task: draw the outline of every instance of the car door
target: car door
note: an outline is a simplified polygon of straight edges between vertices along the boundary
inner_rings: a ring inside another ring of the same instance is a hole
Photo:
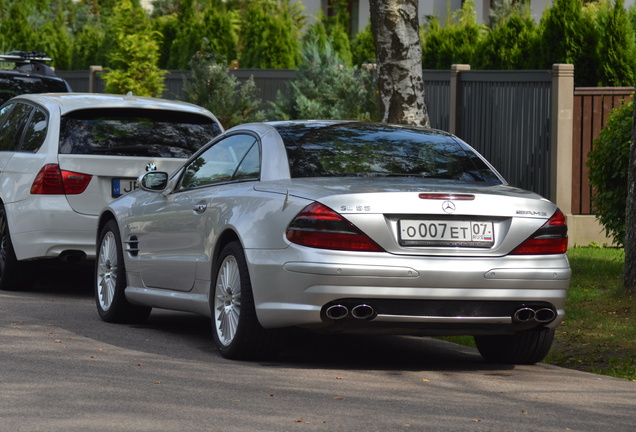
[[[178,184],[172,193],[165,197],[158,195],[152,202],[145,204],[144,229],[139,238],[139,260],[141,276],[145,286],[155,288],[189,291],[193,288],[197,278],[196,274],[199,264],[209,261],[218,228],[221,223],[221,214],[232,210],[225,205],[215,205],[215,197],[219,187],[247,180],[252,180],[258,177],[260,164],[259,147],[254,136],[246,134],[234,134],[220,140],[192,160],[184,169]],[[200,277],[209,279],[210,275],[204,275]]]

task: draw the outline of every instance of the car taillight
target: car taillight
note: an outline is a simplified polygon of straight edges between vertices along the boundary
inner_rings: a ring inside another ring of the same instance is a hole
[[[529,238],[510,253],[513,255],[534,255],[557,254],[561,254],[567,251],[568,244],[566,220],[564,215],[558,208],[551,218]]]
[[[33,183],[31,189],[31,194],[44,194],[48,195],[59,194],[65,194],[70,195],[83,193],[91,180],[92,176],[85,174],[61,170],[57,164],[47,164],[40,170]]]
[[[309,247],[336,250],[374,252],[380,252],[384,250],[356,227],[333,210],[319,203],[314,202],[303,209],[290,224],[286,232],[287,239],[293,243]]]

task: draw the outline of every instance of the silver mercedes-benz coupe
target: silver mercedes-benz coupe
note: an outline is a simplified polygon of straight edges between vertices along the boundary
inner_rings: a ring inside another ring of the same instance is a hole
[[[192,156],[175,174],[153,171],[139,177],[139,189],[115,200],[102,211],[97,229],[96,302],[100,317],[107,322],[138,322],[147,319],[153,307],[198,313],[211,318],[215,343],[223,356],[236,359],[253,358],[284,344],[285,333],[275,329],[298,327],[321,332],[383,333],[414,335],[472,335],[481,354],[487,361],[505,363],[536,363],[545,357],[551,347],[555,329],[564,317],[564,306],[571,273],[567,257],[567,228],[564,214],[552,203],[536,194],[510,186],[484,158],[456,136],[436,130],[376,123],[337,121],[290,121],[240,125],[226,132]]]

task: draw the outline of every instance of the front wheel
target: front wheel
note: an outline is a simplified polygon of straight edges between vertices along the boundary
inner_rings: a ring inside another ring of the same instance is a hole
[[[151,312],[151,308],[133,305],[128,302],[125,296],[126,280],[126,275],[122,244],[118,227],[116,221],[112,220],[105,225],[100,234],[96,262],[96,276],[95,293],[97,309],[100,316],[105,322],[130,323],[137,323],[145,321]]]
[[[231,242],[224,247],[218,259],[210,295],[210,300],[212,311],[212,319],[213,335],[216,346],[223,357],[231,359],[247,359],[262,355],[269,351],[273,347],[270,333],[261,326],[256,315],[255,307],[251,284],[244,252],[239,242]]]
[[[478,349],[483,358],[488,362],[506,364],[533,364],[539,362],[545,358],[549,351],[553,342],[555,333],[554,329],[542,328],[544,329],[530,330],[518,332],[513,335],[499,335],[475,336],[475,342]]]

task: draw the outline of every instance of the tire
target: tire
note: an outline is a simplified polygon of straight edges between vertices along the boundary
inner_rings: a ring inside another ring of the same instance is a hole
[[[543,328],[543,329],[523,331],[512,335],[475,336],[475,342],[478,349],[483,358],[488,362],[504,364],[534,364],[543,360],[548,353],[553,342],[555,333],[554,329]]]
[[[150,307],[137,306],[128,302],[125,296],[126,280],[126,272],[121,239],[117,223],[112,219],[105,225],[100,234],[97,253],[95,275],[96,279],[95,288],[95,296],[98,313],[102,320],[113,323],[140,323],[147,319],[151,311]]]
[[[266,330],[260,325],[256,314],[250,278],[244,253],[240,243],[235,241],[228,244],[222,249],[215,268],[213,282],[210,292],[210,300],[214,341],[221,355],[227,359],[243,360],[252,359],[271,354],[275,347],[272,333]]]
[[[9,230],[6,211],[4,205],[0,203],[0,290],[13,291],[32,288],[34,280],[34,272],[29,271],[32,263],[28,262],[21,262],[17,260]]]

